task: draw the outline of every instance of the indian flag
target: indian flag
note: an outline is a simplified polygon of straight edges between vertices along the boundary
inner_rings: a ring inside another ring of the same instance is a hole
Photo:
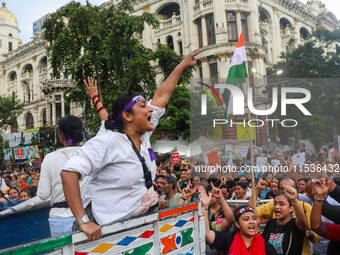
[[[243,35],[243,32],[242,32],[239,39],[234,53],[232,59],[226,84],[231,84],[236,85],[244,83],[246,78],[248,77],[247,68],[247,62],[245,46]],[[228,89],[225,89],[222,95],[223,100],[224,100],[227,107],[227,109],[223,117],[229,121],[230,114],[233,112],[233,104],[232,95]]]

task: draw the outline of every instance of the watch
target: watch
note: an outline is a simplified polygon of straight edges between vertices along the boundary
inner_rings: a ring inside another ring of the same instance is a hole
[[[82,224],[90,222],[90,221],[87,215],[85,214],[81,219],[77,220],[77,224],[80,226]]]

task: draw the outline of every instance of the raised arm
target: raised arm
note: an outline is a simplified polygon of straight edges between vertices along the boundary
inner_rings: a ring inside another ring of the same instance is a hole
[[[296,221],[295,222],[298,228],[303,231],[306,231],[307,227],[307,224],[306,217],[305,217],[303,209],[298,200],[298,196],[297,191],[294,187],[284,185],[284,191],[293,206],[295,213],[296,217]]]
[[[321,218],[323,202],[325,200],[326,196],[329,191],[329,182],[327,186],[327,183],[325,178],[321,178],[321,179],[315,182],[315,190],[316,194],[314,198],[313,209],[312,207],[311,218],[311,228],[315,231],[317,231],[320,226],[322,222]]]
[[[108,118],[108,114],[98,95],[97,83],[98,82],[91,77],[88,77],[88,81],[84,80],[86,91],[87,96],[91,99],[95,107],[101,120],[107,120]]]
[[[203,187],[199,185],[198,189],[201,194],[201,201],[202,207],[205,211],[205,232],[206,242],[207,244],[211,244],[214,242],[215,238],[215,232],[210,229],[208,215],[208,209],[212,195],[212,192],[208,197]]]
[[[202,51],[200,51],[190,54],[188,54],[183,60],[174,70],[161,86],[158,88],[153,97],[152,101],[152,105],[157,107],[164,108],[167,104],[180,78],[182,74],[185,69],[192,66],[196,64],[195,56],[196,56]]]
[[[256,201],[259,194],[261,190],[262,190],[269,186],[267,182],[268,181],[266,181],[261,178],[260,178],[255,188],[255,195],[253,192],[248,202],[248,206],[253,207],[254,207],[254,200]],[[254,208],[253,208],[254,210],[256,209]]]

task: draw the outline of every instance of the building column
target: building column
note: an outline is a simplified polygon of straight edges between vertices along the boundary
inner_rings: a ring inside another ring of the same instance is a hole
[[[281,31],[278,16],[278,8],[274,6],[273,9],[273,14],[271,14],[273,18],[273,29],[272,27],[273,35],[273,62],[278,62],[280,58],[280,53],[282,52],[281,43]]]
[[[219,78],[227,78],[229,69],[229,64],[230,66],[228,59],[228,52],[224,52],[226,53],[217,53],[216,56],[218,60],[218,62],[217,60],[218,66]]]
[[[202,35],[203,47],[209,46],[208,45],[207,30],[206,20],[206,16],[204,15],[202,15],[201,18],[202,31]]]
[[[237,26],[238,38],[239,38],[242,31],[241,18],[241,10],[237,10],[235,11],[236,13],[236,20]]]
[[[227,21],[226,13],[224,8],[221,8],[221,6],[217,4],[214,4],[214,16],[215,28],[216,44],[229,42],[228,41],[227,34],[227,28],[226,19]]]
[[[56,103],[53,102],[52,105],[52,119],[51,123],[52,125],[56,125]]]
[[[65,115],[65,106],[64,97],[65,96],[61,95],[61,117],[64,117]]]
[[[50,114],[50,104],[47,103],[45,106],[46,116],[46,121],[47,123],[45,124],[49,125],[47,126],[52,125],[50,117],[51,112]]]
[[[252,8],[251,6],[251,10],[247,18],[247,24],[249,28],[249,41],[258,44],[262,44],[259,22],[259,14],[257,5],[257,1],[253,0],[251,2]]]
[[[210,78],[210,69],[208,61],[208,58],[207,57],[203,57],[200,59],[202,63],[202,77],[205,78]]]

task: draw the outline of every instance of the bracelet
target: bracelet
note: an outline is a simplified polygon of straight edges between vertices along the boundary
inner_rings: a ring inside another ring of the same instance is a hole
[[[100,96],[96,95],[92,97],[92,101],[94,104],[94,99],[97,98],[99,99],[99,97]]]
[[[321,199],[317,199],[316,197],[316,193],[315,195],[314,193],[313,200],[319,202],[324,202],[325,198]]]
[[[101,102],[99,98],[94,104],[94,107],[97,108],[97,104],[100,102]]]
[[[298,204],[298,201],[294,203],[293,202],[289,202],[293,205],[294,205]]]
[[[97,110],[97,114],[98,113],[102,110],[106,108],[103,106],[101,107]]]
[[[205,208],[207,209],[203,209],[205,210],[209,210],[209,208]]]
[[[185,201],[188,199],[183,198],[183,196],[180,198],[183,199]]]

